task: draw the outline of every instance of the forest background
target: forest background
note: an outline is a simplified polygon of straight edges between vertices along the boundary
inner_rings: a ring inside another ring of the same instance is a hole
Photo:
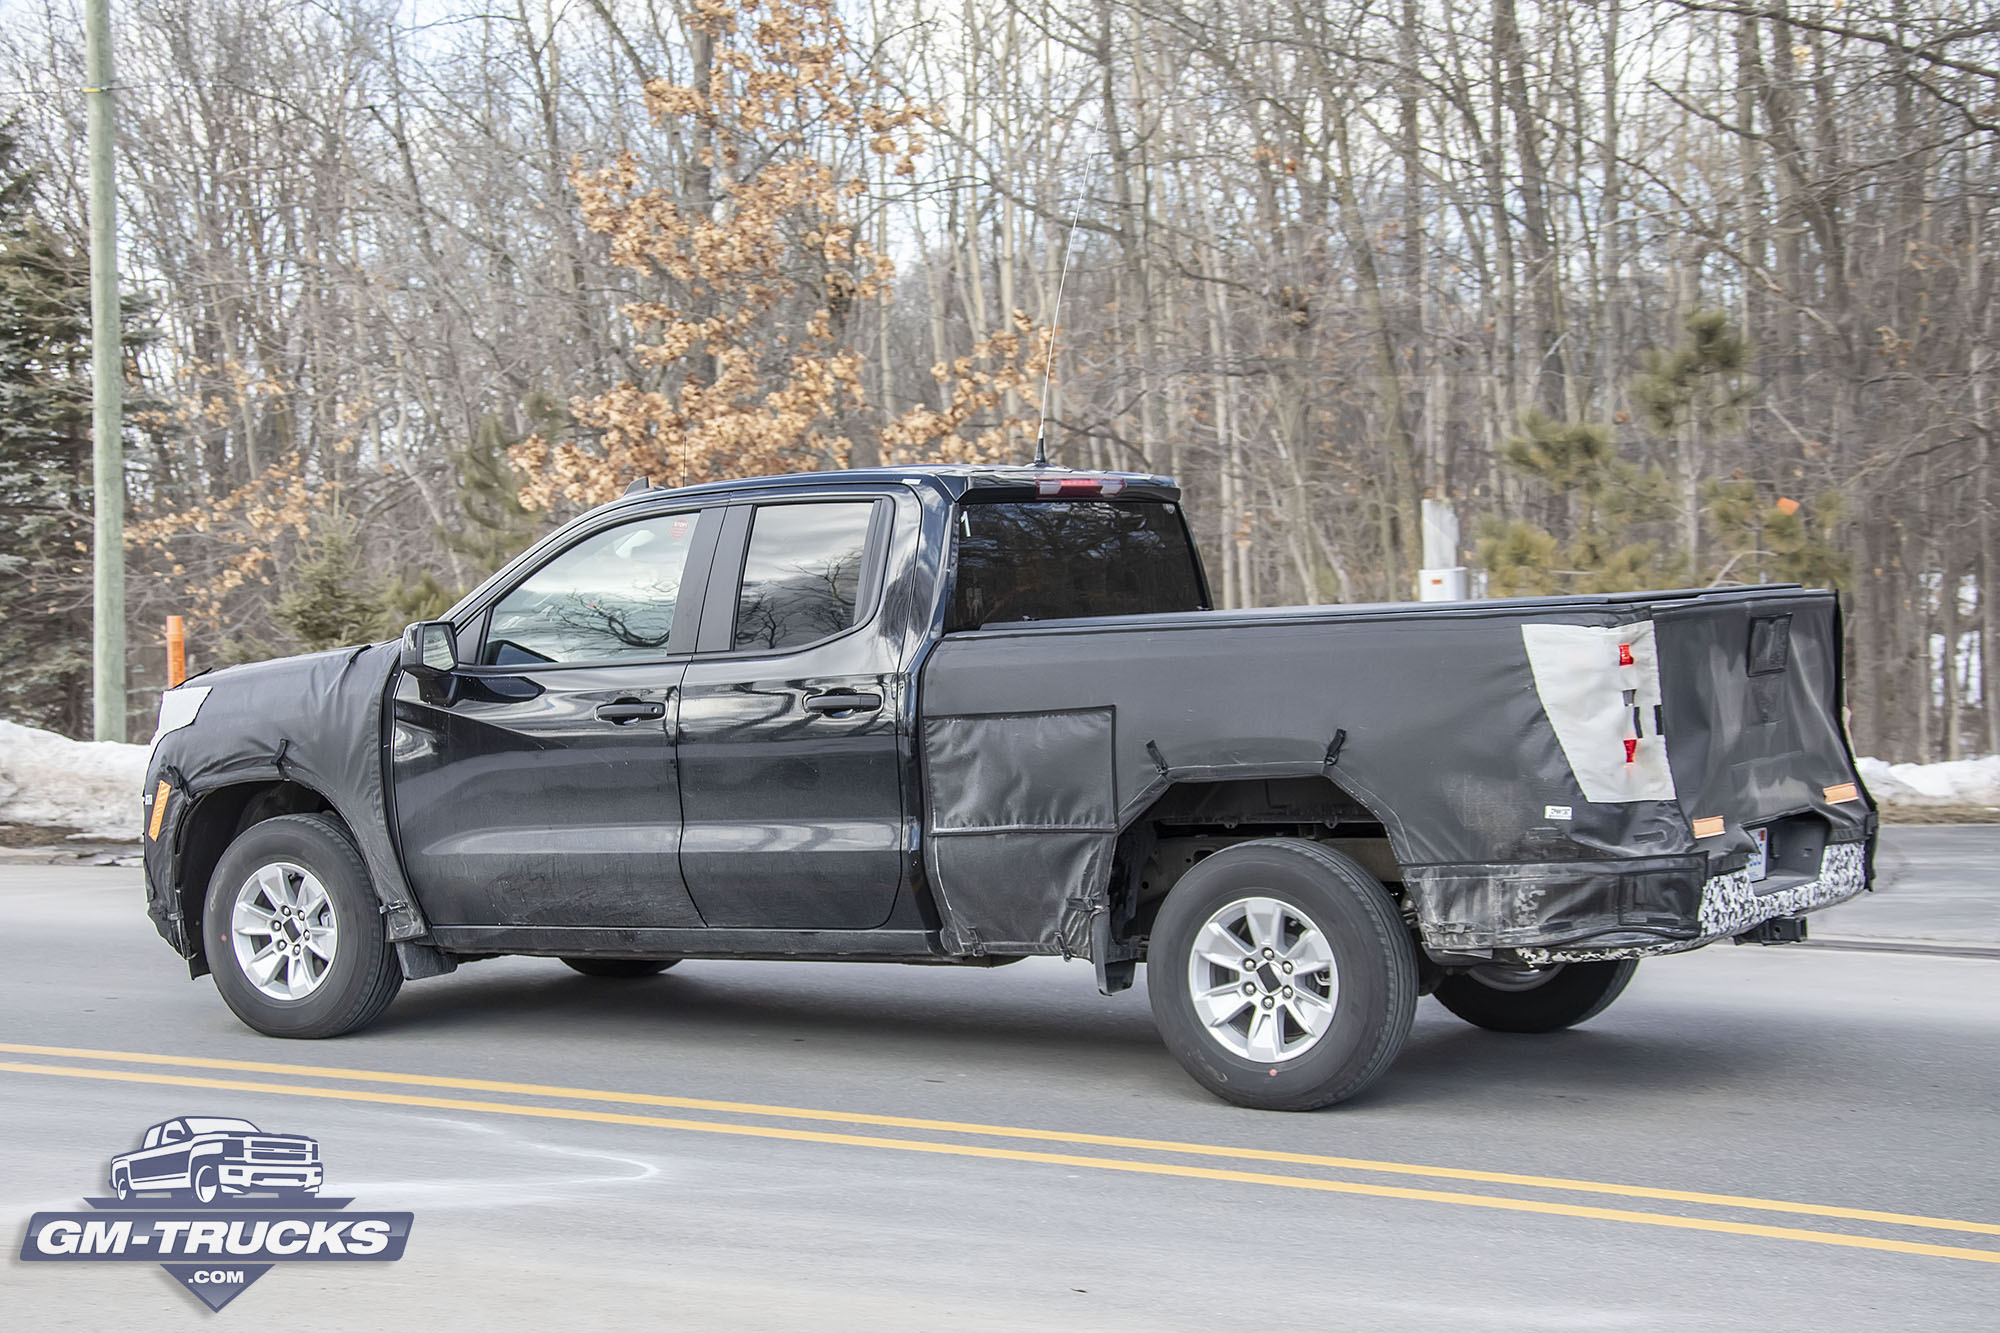
[[[117,1],[113,5],[128,363],[130,710],[140,735],[164,675],[163,617],[186,615],[195,666],[380,636],[442,607],[542,531],[642,474],[671,484],[750,472],[1030,454],[1065,239],[1075,221],[1048,442],[1057,463],[1176,474],[1225,606],[1408,598],[1421,557],[1420,500],[1453,500],[1488,594],[1802,579],[1843,592],[1855,743],[1868,754],[1922,760],[2000,751],[1994,453],[2000,350],[2000,15],[1957,0],[1726,2],[975,0],[940,7],[900,0]],[[73,3],[12,0],[0,28],[0,714],[79,736],[89,719],[90,510],[81,16]]]

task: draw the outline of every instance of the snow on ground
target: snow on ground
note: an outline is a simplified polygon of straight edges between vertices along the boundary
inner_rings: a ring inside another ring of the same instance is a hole
[[[148,745],[74,741],[54,733],[0,720],[0,823],[74,830],[86,837],[124,842],[138,841],[141,831],[141,793],[148,751]]]
[[[139,838],[142,815],[141,796],[148,746],[74,741],[53,733],[0,720],[0,823],[74,830],[86,837],[126,842]],[[1986,758],[1928,764],[1891,764],[1865,757],[1859,761],[1860,774],[1877,800],[1905,806],[2000,806],[2000,755]]]
[[[1858,765],[1862,778],[1877,800],[1912,806],[1943,805],[2000,806],[2000,755],[1981,758],[1926,764],[1903,763],[1893,764],[1870,758],[1860,759]]]

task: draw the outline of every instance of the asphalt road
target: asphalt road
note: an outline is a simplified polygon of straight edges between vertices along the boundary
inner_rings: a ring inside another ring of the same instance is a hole
[[[2000,950],[2000,825],[1889,826],[1884,830],[1877,850],[1877,891],[1813,917],[1812,933],[1823,938],[1866,937]]]
[[[1645,965],[1622,1000],[1586,1028],[1544,1039],[1476,1032],[1427,1000],[1401,1062],[1363,1099],[1314,1115],[1259,1114],[1216,1103],[1184,1077],[1153,1035],[1143,990],[1101,999],[1086,965],[1039,960],[996,970],[695,962],[641,983],[591,981],[546,960],[497,960],[408,987],[376,1029],[332,1043],[273,1042],[238,1026],[206,980],[190,983],[143,916],[136,870],[0,865],[0,1216],[13,1254],[33,1210],[75,1209],[146,1124],[180,1114],[237,1115],[321,1140],[331,1194],[416,1213],[407,1257],[396,1264],[282,1266],[213,1316],[154,1265],[6,1264],[0,1306],[8,1327],[122,1329],[200,1326],[567,1328],[1188,1328],[1775,1329],[1994,1328],[2000,1283],[2000,960],[1949,955],[1721,947]],[[1877,899],[1824,917],[1829,933],[1881,930],[1974,943],[2000,897],[2000,829],[1948,843],[1931,832],[1895,843],[1904,860]]]

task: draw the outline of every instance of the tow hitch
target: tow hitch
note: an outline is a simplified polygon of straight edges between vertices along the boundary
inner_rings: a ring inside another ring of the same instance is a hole
[[[1774,945],[1801,942],[1807,940],[1808,924],[1804,917],[1775,917],[1759,923],[1749,930],[1735,936],[1734,941],[1738,945],[1747,944]]]

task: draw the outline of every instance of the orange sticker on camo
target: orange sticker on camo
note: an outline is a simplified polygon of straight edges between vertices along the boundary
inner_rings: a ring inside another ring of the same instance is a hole
[[[1725,820],[1721,817],[1696,818],[1692,825],[1694,835],[1697,840],[1720,835],[1725,831]]]
[[[157,840],[162,829],[164,815],[170,791],[169,783],[163,780],[158,785],[155,795],[152,813],[147,833],[149,840]]]
[[[1843,783],[1824,788],[1824,798],[1831,803],[1843,803],[1857,801],[1861,798],[1857,785],[1853,783]]]

